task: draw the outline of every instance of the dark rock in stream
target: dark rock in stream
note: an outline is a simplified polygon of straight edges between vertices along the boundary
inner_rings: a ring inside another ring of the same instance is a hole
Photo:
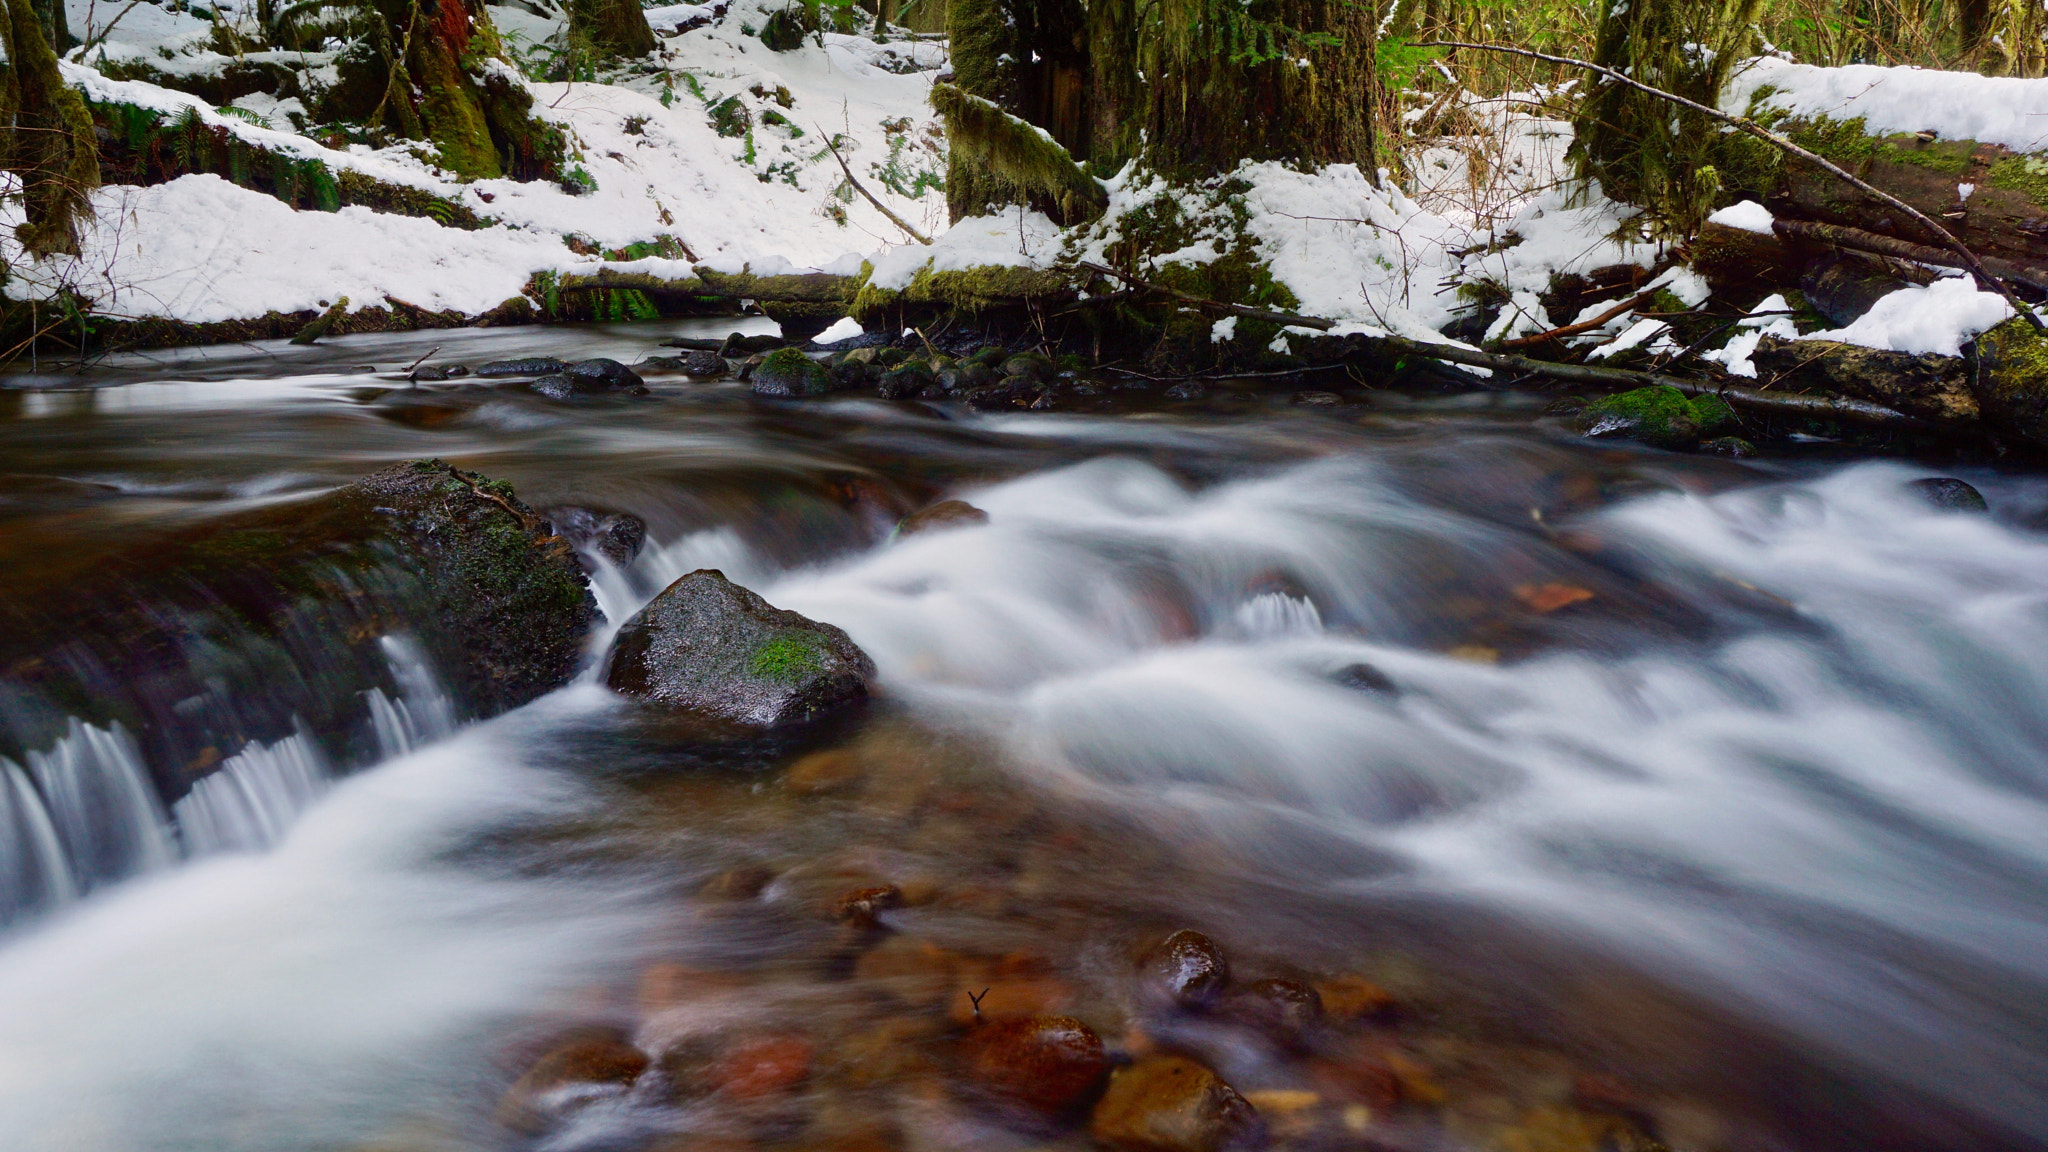
[[[725,358],[715,350],[697,350],[682,359],[681,369],[684,374],[697,379],[717,379],[726,376],[729,370]]]
[[[569,366],[567,362],[551,357],[532,357],[528,358],[487,362],[475,369],[475,376],[488,379],[551,375],[564,372]]]
[[[896,534],[898,538],[943,528],[981,525],[989,522],[989,513],[962,500],[947,499],[926,507],[905,518],[897,527]]]
[[[1216,1152],[1259,1145],[1263,1136],[1263,1123],[1251,1103],[1207,1067],[1179,1056],[1152,1056],[1117,1070],[1093,1114],[1089,1132],[1098,1142],[1120,1152]]]
[[[824,366],[794,347],[786,347],[770,353],[753,369],[748,379],[753,393],[764,396],[796,398],[822,395],[832,390],[833,384],[831,376]]]
[[[615,359],[605,358],[590,358],[568,366],[563,373],[578,391],[588,393],[623,391],[644,387],[644,380],[630,368]]]
[[[1907,486],[1929,504],[1944,510],[1971,512],[1987,512],[1988,505],[1979,491],[1964,481],[1952,478],[1938,477],[1910,481]]]
[[[1087,1024],[1068,1016],[1038,1016],[991,1021],[978,1026],[960,1042],[963,1069],[971,1085],[1003,1105],[1022,1108],[1041,1118],[1057,1118],[1087,1104],[1097,1093],[1110,1064],[1102,1040]]]
[[[310,732],[343,767],[369,759],[367,691],[401,694],[386,636],[409,636],[463,717],[487,717],[525,703],[566,682],[578,667],[597,609],[572,549],[504,483],[437,461],[397,463],[340,488],[198,524],[167,523],[161,534],[119,551],[66,555],[17,580],[0,603],[0,727],[9,756],[44,745],[67,715],[101,725],[118,722],[135,738],[166,802],[249,743]]]
[[[582,551],[592,552],[619,567],[627,566],[638,554],[646,537],[646,524],[639,517],[624,513],[606,513],[575,506],[563,506],[543,510],[555,531]]]
[[[632,698],[711,721],[753,729],[779,728],[819,718],[865,700],[876,669],[871,660],[839,629],[772,606],[756,594],[727,580],[719,571],[705,569],[679,578],[621,627],[605,659],[604,682],[615,691]]]
[[[1144,958],[1142,966],[1146,980],[1178,1006],[1193,1009],[1210,1007],[1221,997],[1230,979],[1229,963],[1221,950],[1207,935],[1191,930],[1182,930],[1171,935]]]

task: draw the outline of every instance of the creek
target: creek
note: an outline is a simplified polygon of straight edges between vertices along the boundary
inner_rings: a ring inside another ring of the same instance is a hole
[[[466,724],[402,632],[384,638],[397,691],[362,698],[358,764],[306,734],[245,747],[173,804],[156,796],[136,735],[69,717],[0,711],[0,724],[44,734],[0,765],[0,1126],[10,1151],[1087,1147],[1085,1132],[1018,1130],[951,1091],[945,1049],[966,992],[1004,983],[1090,1022],[1114,1047],[1163,1043],[1198,1054],[1257,1102],[1339,1097],[1362,1065],[1394,1069],[1400,1105],[1271,1128],[1280,1146],[1577,1148],[1552,1121],[1612,1082],[1673,1148],[2027,1148],[2048,1139],[2048,479],[1981,468],[1947,473],[1810,446],[1743,463],[1582,440],[1540,415],[1545,397],[1384,395],[1331,410],[1223,385],[1195,404],[1135,395],[1115,413],[994,415],[844,396],[804,404],[759,402],[740,385],[650,376],[651,396],[563,404],[467,381],[411,387],[360,368],[529,355],[641,357],[660,335],[723,333],[706,323],[428,333],[129,356],[68,385],[0,389],[0,586],[34,586],[175,527],[304,496],[406,458],[435,457],[512,482],[527,503],[638,515],[648,544],[624,569],[594,560],[596,599],[613,626],[680,574],[712,566],[776,604],[843,627],[877,662],[882,695],[856,723],[803,748],[692,749],[584,678],[503,717]],[[500,1100],[554,1030],[594,1020],[657,1053],[728,1033],[802,1036],[808,1076],[773,1117],[638,1086],[592,1099],[538,1132],[507,1124]],[[1212,935],[1242,975],[1371,981],[1402,1009],[1308,1054],[1219,1021],[1149,1017],[1131,976],[1135,954],[1180,927]],[[824,909],[847,890],[898,884],[887,940],[852,943]],[[1936,510],[1907,481],[1957,474],[1985,492],[1992,515]],[[988,512],[988,523],[893,536],[904,514],[952,496]]]

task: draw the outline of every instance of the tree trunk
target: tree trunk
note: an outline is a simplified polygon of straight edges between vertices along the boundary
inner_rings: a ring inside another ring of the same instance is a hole
[[[391,29],[403,61],[384,103],[387,122],[405,135],[423,138],[436,145],[441,165],[464,179],[497,178],[505,172],[492,140],[480,85],[463,68],[474,41],[483,38],[483,45],[495,43],[495,33],[479,0],[375,0],[377,9]]]
[[[55,52],[60,56],[78,43],[69,30],[64,0],[32,0],[44,36]]]
[[[6,0],[5,20],[0,20],[0,44],[10,65],[0,86],[0,111],[8,125],[4,139],[4,167],[22,176],[25,221],[16,232],[26,251],[35,256],[79,254],[78,220],[92,218],[90,195],[101,183],[92,122],[80,95],[64,83],[56,57],[32,0]]]
[[[1372,7],[1335,0],[1277,0],[1242,9],[1224,0],[1165,0],[1158,80],[1149,87],[1149,159],[1153,168],[1182,178],[1226,172],[1243,160],[1276,160],[1309,168],[1351,162],[1371,174],[1376,169],[1372,109],[1376,36]]]
[[[568,11],[571,35],[585,39],[602,59],[642,58],[656,50],[656,40],[638,0],[570,0]]]

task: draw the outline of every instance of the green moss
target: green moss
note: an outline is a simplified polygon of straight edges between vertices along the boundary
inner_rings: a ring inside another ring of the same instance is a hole
[[[1984,180],[1995,188],[2021,193],[2038,206],[2048,207],[2048,157],[2033,155],[2016,155],[2003,158],[1993,165]]]
[[[1687,397],[1673,387],[1648,387],[1612,395],[1588,405],[1579,419],[1589,435],[1624,434],[1655,446],[1669,448],[1690,448],[1704,438],[1716,436],[1734,423],[1734,413],[1724,400],[1713,396]]]
[[[714,131],[722,137],[735,138],[745,135],[752,128],[752,117],[750,111],[736,94],[711,105],[708,111]]]
[[[813,643],[792,637],[780,637],[765,643],[755,650],[749,661],[750,671],[756,676],[784,682],[792,682],[824,670],[824,662],[818,649]]]
[[[944,117],[952,154],[970,160],[1005,185],[1017,199],[1046,209],[1064,224],[1099,218],[1108,204],[1108,194],[1101,184],[1079,166],[1066,149],[1041,129],[1002,110],[992,102],[949,84],[934,84],[929,98],[932,107]]]

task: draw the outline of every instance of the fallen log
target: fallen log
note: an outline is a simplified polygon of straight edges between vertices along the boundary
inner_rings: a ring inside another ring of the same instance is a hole
[[[1780,218],[1773,221],[1773,231],[1780,237],[1939,266],[1959,268],[1963,266],[1953,253],[1943,249],[1869,232],[1853,227],[1792,219]],[[2048,269],[2026,265],[1994,256],[1981,257],[1984,266],[1994,274],[2048,292]]]

